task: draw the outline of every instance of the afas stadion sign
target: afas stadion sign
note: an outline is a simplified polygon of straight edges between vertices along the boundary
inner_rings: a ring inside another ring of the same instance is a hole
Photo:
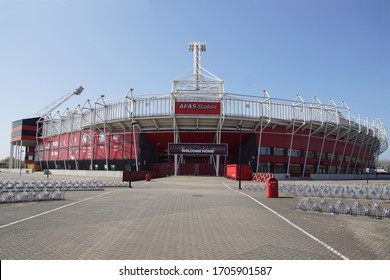
[[[180,115],[200,115],[198,114],[205,115],[220,115],[221,110],[220,103],[218,102],[176,102],[175,105],[175,114]]]

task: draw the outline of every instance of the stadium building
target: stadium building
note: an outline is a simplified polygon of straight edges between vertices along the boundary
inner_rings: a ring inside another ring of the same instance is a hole
[[[258,95],[244,95],[225,92],[223,80],[204,69],[201,64],[201,54],[206,51],[206,44],[199,42],[189,43],[189,49],[193,54],[193,68],[173,81],[171,93],[165,95],[135,96],[132,88],[124,97],[107,100],[102,94],[94,101],[89,100],[72,110],[68,109],[62,113],[54,111],[72,96],[81,94],[83,87],[79,88],[50,105],[33,118],[16,121],[12,124],[11,158],[23,154],[29,168],[42,169],[93,170],[147,170],[160,177],[170,175],[199,175],[224,176],[228,164],[236,164],[240,161],[256,173],[272,173],[298,177],[307,177],[313,174],[363,174],[367,168],[374,168],[379,155],[388,148],[387,130],[378,118],[372,121],[352,116],[350,108],[344,102],[339,106],[332,99],[325,105],[315,96],[311,102],[306,102],[298,94],[294,100],[273,99],[266,90]],[[18,168],[14,161],[10,168]]]

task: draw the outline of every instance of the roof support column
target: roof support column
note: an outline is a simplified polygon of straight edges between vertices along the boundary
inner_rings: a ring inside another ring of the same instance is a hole
[[[308,156],[308,152],[310,144],[310,140],[312,135],[312,122],[311,120],[310,125],[308,139],[306,147],[305,155],[304,164],[302,172],[302,177],[304,177],[307,161]]]

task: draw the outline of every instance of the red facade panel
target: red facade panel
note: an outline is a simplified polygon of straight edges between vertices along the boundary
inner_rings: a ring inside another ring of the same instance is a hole
[[[106,159],[107,156],[108,158],[108,148],[107,148],[103,145],[95,145],[94,148],[94,159],[100,160],[102,159]],[[87,158],[88,160],[88,157]]]
[[[68,160],[69,158],[69,140],[70,134],[66,133],[59,136],[59,146],[58,144],[59,152],[59,160]]]
[[[69,158],[69,148],[65,147],[61,148],[59,150],[59,159],[62,160],[68,160]]]
[[[79,147],[80,145],[80,138],[81,132],[74,132],[69,135],[68,146],[71,147]]]
[[[90,160],[92,156],[91,150],[91,146],[87,146],[85,145],[80,147],[79,158],[81,160]]]
[[[93,149],[93,153],[94,159],[100,160],[98,159],[104,159],[108,157],[108,156],[109,134],[102,131],[95,131],[93,138],[94,142]]]
[[[66,133],[68,134],[63,134],[60,136],[60,140],[59,147],[60,149],[69,147],[69,142],[70,134]]]
[[[85,130],[80,133],[80,141],[79,139],[80,146],[91,146],[91,140],[93,145],[93,143],[95,135],[94,132],[95,131]]]
[[[81,138],[81,132],[73,132],[75,133],[70,133],[68,137],[68,159],[71,160],[79,160],[80,156],[79,151],[80,153],[80,145],[81,141],[80,136]]]
[[[110,158],[113,159],[122,159],[124,155],[123,151],[124,149],[124,134],[119,132],[113,132],[110,136]]]
[[[130,132],[131,133],[126,133],[125,136],[124,155],[125,159],[130,159],[130,155],[132,155],[132,158],[135,159],[137,151],[138,145],[138,140],[139,136],[138,132],[134,132],[135,142],[133,143],[132,144],[133,140],[132,133]],[[132,150],[130,153],[130,149],[132,146]]]
[[[80,137],[80,144],[79,155],[78,159],[81,160],[90,160],[92,157],[93,148],[95,133],[94,135],[94,131],[86,130],[85,130],[81,132]]]
[[[58,160],[60,159],[59,154],[59,135],[56,135],[52,137],[47,141],[49,141],[50,151],[50,155],[49,160]]]

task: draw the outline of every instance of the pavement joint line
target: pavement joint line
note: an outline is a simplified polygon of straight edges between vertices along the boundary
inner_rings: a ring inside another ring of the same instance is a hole
[[[69,204],[58,207],[54,209],[37,214],[26,218],[9,223],[4,225],[0,226],[0,229],[8,227],[12,225],[16,224],[32,219],[58,210],[74,205],[91,199],[108,194],[113,192],[115,191],[109,191],[111,192],[106,192],[95,196],[86,198],[79,201],[74,202]]]
[[[249,195],[239,191],[233,189],[225,183],[222,183],[230,190],[245,196],[249,198],[257,203],[277,216],[282,219],[289,224],[309,237],[323,246],[330,251],[338,256],[344,260],[348,260],[350,259],[343,255],[333,248],[314,236],[295,224],[286,218],[275,211]]]

